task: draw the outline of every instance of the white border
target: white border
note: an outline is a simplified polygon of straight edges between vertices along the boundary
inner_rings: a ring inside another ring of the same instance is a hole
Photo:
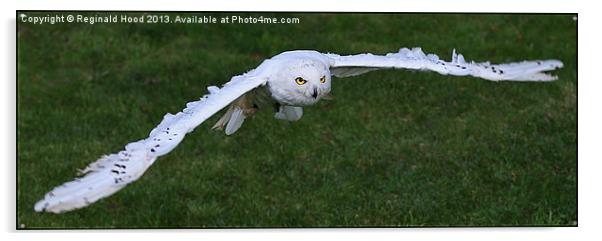
[[[267,0],[263,1],[215,1],[204,3],[194,3],[180,0],[158,1],[139,1],[109,0],[92,2],[76,1],[61,1],[26,0],[22,1],[2,1],[2,45],[1,72],[4,76],[0,106],[4,112],[0,129],[3,138],[0,147],[2,155],[2,202],[0,206],[2,238],[10,240],[112,240],[141,239],[151,240],[242,240],[304,240],[311,239],[386,240],[404,238],[414,240],[525,240],[574,240],[599,238],[601,226],[600,220],[600,183],[601,159],[596,151],[601,145],[598,140],[601,135],[601,78],[594,72],[599,71],[596,60],[600,55],[600,9],[593,1],[535,1],[521,0],[487,1],[461,0],[447,1],[426,0],[394,3],[386,0],[371,0],[367,2],[310,0],[292,1]],[[578,136],[579,171],[578,176],[579,199],[578,228],[461,228],[391,229],[270,229],[230,230],[130,230],[70,231],[15,231],[15,138],[16,134],[15,105],[15,13],[16,9],[25,10],[190,10],[217,11],[358,11],[381,12],[577,12],[579,16],[579,33]]]

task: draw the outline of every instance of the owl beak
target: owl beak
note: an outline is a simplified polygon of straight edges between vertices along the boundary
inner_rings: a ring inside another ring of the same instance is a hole
[[[315,99],[317,98],[318,94],[318,89],[316,88],[313,89],[312,97]]]

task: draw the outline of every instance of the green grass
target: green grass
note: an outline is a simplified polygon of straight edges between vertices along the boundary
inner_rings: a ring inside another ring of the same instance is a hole
[[[461,226],[577,225],[576,98],[576,23],[570,15],[384,14],[264,14],[264,16],[291,16],[300,18],[301,24],[277,25],[72,24],[38,25],[18,23],[18,180],[17,225],[27,228],[277,227]],[[308,49],[345,54],[368,52],[383,54],[404,47],[418,46],[447,60],[453,47],[470,60],[499,62],[552,58],[562,59],[566,67],[556,72],[561,79],[551,83],[532,83],[490,82],[468,77],[441,76],[435,73],[385,70],[350,78],[333,80],[332,101],[324,101],[306,109],[302,119],[294,124],[273,119],[271,110],[261,111],[231,137],[209,129],[219,115],[202,124],[171,153],[159,159],[142,178],[114,195],[87,208],[59,215],[33,212],[33,204],[53,187],[73,178],[77,170],[102,155],[119,151],[128,142],[146,137],[166,112],[176,113],[188,102],[206,94],[206,86],[226,83],[230,77],[254,68],[264,59],[286,50]],[[217,17],[233,15],[213,13]]]

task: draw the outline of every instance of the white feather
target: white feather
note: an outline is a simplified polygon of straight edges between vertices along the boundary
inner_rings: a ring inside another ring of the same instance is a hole
[[[300,119],[302,117],[303,113],[303,109],[302,107],[290,106],[279,106],[279,111],[275,113],[274,117],[277,119],[291,121],[296,121]]]
[[[168,153],[180,143],[186,134],[214,114],[245,93],[265,83],[266,79],[259,76],[257,71],[252,71],[244,75],[233,77],[221,90],[216,87],[208,87],[210,94],[205,96],[198,101],[190,102],[184,110],[174,115],[166,114],[160,124],[151,131],[148,138],[128,144],[125,149],[117,154],[112,154],[104,156],[81,171],[85,176],[66,183],[53,189],[34,205],[34,209],[39,212],[44,211],[58,213],[84,207],[102,198],[109,196],[142,176],[145,171],[153,164],[157,157]]]
[[[234,107],[232,110],[228,123],[225,129],[225,133],[226,135],[230,135],[237,131],[241,126],[243,123],[245,119],[245,115],[243,114],[243,110],[239,107]]]
[[[434,71],[444,75],[455,75],[460,76],[469,75],[489,80],[496,81],[506,80],[509,81],[546,81],[555,80],[556,77],[543,72],[564,67],[560,60],[542,60],[526,61],[502,64],[491,64],[487,62],[479,63],[472,62],[468,64],[465,60],[463,55],[457,53],[453,49],[451,62],[446,62],[441,60],[434,54],[424,54],[420,48],[402,48],[396,53],[390,53],[383,56],[368,54],[363,54],[343,56],[332,54],[326,54],[333,60],[332,68],[336,76],[341,77],[345,77],[345,75],[336,75],[337,69],[342,68],[346,69],[353,68],[373,70],[375,68],[390,68]]]

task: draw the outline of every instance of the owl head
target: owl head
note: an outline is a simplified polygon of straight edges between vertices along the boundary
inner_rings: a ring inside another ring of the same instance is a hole
[[[321,62],[310,58],[298,58],[285,61],[280,65],[276,74],[268,81],[268,85],[272,94],[272,97],[283,104],[295,106],[305,106],[314,104],[331,91],[331,75],[328,67]]]

